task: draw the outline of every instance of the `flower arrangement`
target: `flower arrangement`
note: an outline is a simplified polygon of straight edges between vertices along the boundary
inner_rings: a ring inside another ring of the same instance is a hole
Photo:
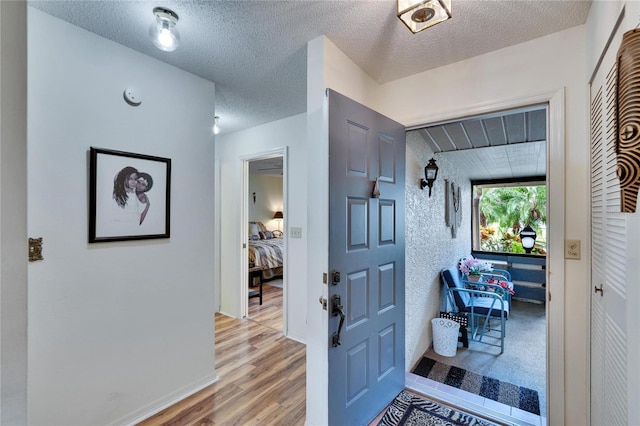
[[[491,278],[486,281],[488,285],[489,284],[496,284],[508,291],[511,295],[515,295],[515,292],[513,288],[509,286],[509,282],[502,280],[497,280],[493,278]]]
[[[492,268],[491,264],[485,261],[482,261],[472,256],[468,256],[460,261],[458,268],[463,274],[468,275],[479,275],[483,272],[491,272],[493,268]]]

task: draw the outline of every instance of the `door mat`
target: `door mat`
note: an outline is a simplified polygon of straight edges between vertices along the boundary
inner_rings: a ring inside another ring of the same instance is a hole
[[[483,426],[490,426],[495,424],[447,406],[430,401],[408,392],[402,391],[392,402],[389,406],[377,426],[433,426],[456,425]]]
[[[496,401],[540,416],[539,396],[537,391],[488,377],[453,366],[441,363],[424,356],[414,370],[413,373],[453,387],[461,389]]]

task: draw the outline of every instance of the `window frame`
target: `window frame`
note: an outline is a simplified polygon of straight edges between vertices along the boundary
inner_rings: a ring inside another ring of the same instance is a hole
[[[507,256],[530,257],[537,257],[546,258],[546,255],[507,252],[487,251],[480,249],[479,210],[478,200],[476,196],[477,187],[484,188],[514,187],[523,186],[540,186],[544,185],[548,189],[547,177],[543,175],[541,176],[529,176],[513,178],[470,180],[471,188],[471,213],[470,217],[471,235],[471,252],[473,256],[490,254]],[[547,199],[546,211],[548,216],[549,208]]]

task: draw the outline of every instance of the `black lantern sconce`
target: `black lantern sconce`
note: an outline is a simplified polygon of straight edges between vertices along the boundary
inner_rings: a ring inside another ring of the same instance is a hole
[[[429,197],[431,196],[431,192],[433,184],[437,177],[438,171],[438,167],[434,158],[431,158],[425,168],[425,179],[421,179],[421,190],[428,186],[429,188]]]
[[[537,235],[535,231],[528,225],[521,230],[520,235],[521,243],[527,254],[530,254],[534,246]]]

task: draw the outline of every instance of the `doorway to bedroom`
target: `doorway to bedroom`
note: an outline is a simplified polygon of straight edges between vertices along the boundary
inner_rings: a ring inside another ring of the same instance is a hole
[[[248,235],[247,281],[241,284],[247,286],[246,309],[246,318],[285,334],[285,264],[285,247],[284,222],[286,215],[284,199],[284,156],[279,154],[256,158],[247,161],[246,173],[247,193],[245,198]]]

